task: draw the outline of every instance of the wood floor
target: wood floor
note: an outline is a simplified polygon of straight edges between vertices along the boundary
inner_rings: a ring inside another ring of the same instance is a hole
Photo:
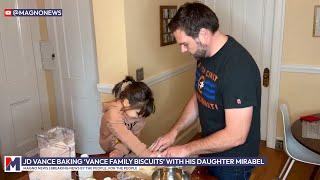
[[[258,167],[254,170],[250,179],[253,180],[269,180],[276,179],[285,163],[287,159],[287,155],[282,151],[271,149],[266,147],[265,142],[262,141],[260,146],[261,152],[261,156],[265,157],[267,161],[267,165],[259,167]],[[313,169],[315,166],[303,163],[297,162],[295,162],[295,163],[289,174],[287,179],[290,180],[307,180],[311,176]],[[7,180],[26,179],[24,178],[19,178],[26,174],[26,172],[20,173],[5,173],[3,172],[3,168],[1,166],[0,176],[0,180]],[[318,171],[315,178],[316,180],[320,180],[320,172]],[[205,175],[203,174],[202,173],[201,177],[207,177],[205,178],[199,178],[205,180],[210,179],[212,179]],[[200,172],[204,172],[206,171],[202,171]],[[2,164],[1,162],[0,165]]]
[[[266,147],[266,143],[262,140],[260,147],[260,152],[261,156],[266,158],[267,162],[267,165],[265,166],[258,167],[254,170],[250,179],[253,180],[267,180],[276,179],[276,177],[280,174],[281,170],[285,163],[288,157],[283,151],[271,149]],[[315,166],[313,165],[303,163],[299,162],[295,162],[287,178],[289,180],[305,180],[309,179],[312,173]],[[320,172],[318,171],[315,177],[316,180],[320,180]]]

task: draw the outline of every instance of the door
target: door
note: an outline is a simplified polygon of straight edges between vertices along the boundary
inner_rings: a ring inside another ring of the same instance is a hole
[[[101,113],[101,99],[97,89],[98,77],[97,63],[95,45],[93,25],[93,19],[91,1],[83,0],[45,0],[46,8],[58,8],[63,9],[63,16],[60,18],[47,18],[49,38],[54,45],[57,53],[58,69],[54,72],[57,90],[57,95],[59,104],[58,105],[58,115],[60,124],[74,129],[76,134],[76,151],[79,153],[96,154],[105,152],[100,148],[99,141],[99,132]]]
[[[274,16],[274,0],[271,1],[267,0],[214,0],[212,1],[206,1],[212,8],[218,16],[220,23],[220,30],[226,34],[233,36],[237,40],[247,49],[254,58],[259,68],[262,77],[265,68],[270,68],[272,43],[273,18]],[[266,141],[267,133],[267,121],[269,89],[270,88],[262,86],[261,113],[261,139]]]
[[[48,106],[44,76],[41,66],[38,43],[39,39],[38,18],[34,17],[4,17],[2,13],[0,16],[0,149],[1,155],[22,155],[31,149],[36,147],[36,140],[35,135],[40,131],[49,127],[50,122],[49,117]],[[0,9],[17,7],[22,8],[30,8],[35,7],[34,4],[23,0],[18,0],[14,1],[0,1]]]

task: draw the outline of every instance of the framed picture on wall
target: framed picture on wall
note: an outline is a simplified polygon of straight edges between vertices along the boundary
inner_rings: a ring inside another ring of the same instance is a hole
[[[168,27],[168,25],[170,21],[174,16],[177,11],[177,6],[160,6],[160,46],[164,46],[176,43],[175,39],[173,35],[170,31]]]
[[[318,6],[315,6],[314,13],[314,17],[313,32],[313,36],[316,37],[320,37],[320,5],[316,5]]]

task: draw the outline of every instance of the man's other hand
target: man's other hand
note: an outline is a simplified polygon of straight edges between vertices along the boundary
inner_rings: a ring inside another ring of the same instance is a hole
[[[165,134],[165,135],[158,138],[149,148],[150,151],[159,151],[161,152],[166,149],[174,143],[177,135],[177,132],[173,131],[168,132],[170,133]]]
[[[189,155],[189,153],[185,145],[182,145],[178,146],[174,146],[170,147],[161,153],[161,156],[164,157],[188,157]]]

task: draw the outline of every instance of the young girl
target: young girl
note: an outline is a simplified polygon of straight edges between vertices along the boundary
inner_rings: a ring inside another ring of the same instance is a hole
[[[154,100],[152,92],[148,86],[144,83],[135,81],[131,76],[127,76],[123,81],[116,84],[112,91],[115,96],[115,100],[104,103],[103,108],[104,114],[101,121],[100,130],[100,145],[106,152],[110,152],[110,157],[123,157],[131,152],[140,157],[147,157],[152,155],[152,152],[147,149],[146,145],[139,140],[138,137],[145,124],[145,118],[155,111]],[[122,90],[122,86],[125,82],[129,84]]]

